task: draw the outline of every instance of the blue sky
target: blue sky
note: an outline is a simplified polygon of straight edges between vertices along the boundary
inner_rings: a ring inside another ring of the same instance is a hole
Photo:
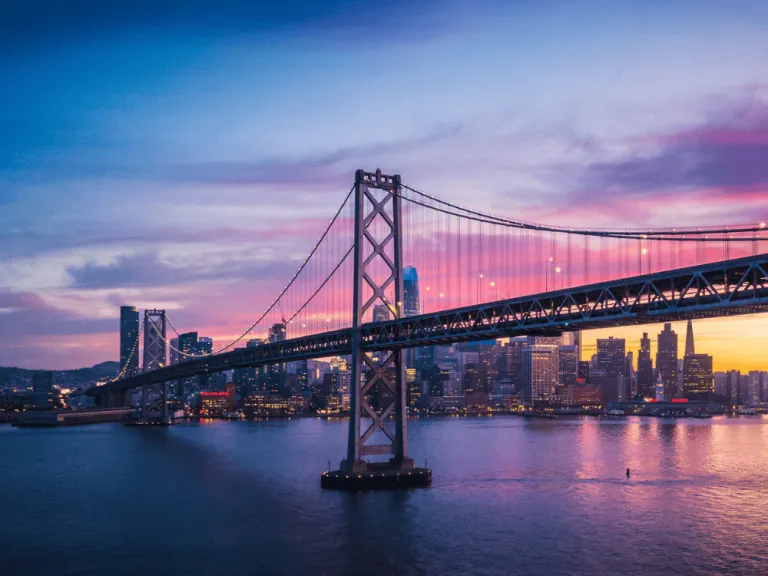
[[[90,0],[38,1],[3,3],[0,14],[0,363],[36,367],[74,367],[117,357],[117,306],[122,303],[173,308],[182,321],[220,339],[234,334],[285,280],[349,188],[355,168],[383,168],[426,190],[528,220],[585,225],[717,224],[768,219],[768,3],[755,0],[682,2],[332,2],[140,1],[118,7]],[[225,299],[215,310],[205,303]]]

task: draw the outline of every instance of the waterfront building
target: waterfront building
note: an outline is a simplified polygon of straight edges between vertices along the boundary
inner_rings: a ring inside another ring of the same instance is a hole
[[[245,412],[250,416],[291,415],[300,414],[309,410],[309,401],[305,398],[301,396],[291,396],[287,397],[279,394],[271,394],[263,392],[258,392],[252,394],[246,398],[243,404]],[[342,409],[342,400],[340,396],[329,397],[329,403],[326,407],[325,413],[339,413]]]
[[[125,369],[125,376],[130,376],[134,375],[138,372],[139,360],[138,340],[139,334],[139,313],[136,307],[132,306],[120,306],[120,370],[121,374]]]
[[[559,372],[558,349],[556,345],[539,344],[529,345],[523,349],[522,360],[522,382],[523,400],[529,404],[536,400],[548,400],[555,394],[555,390],[558,383]]]
[[[759,404],[761,401],[761,392],[762,382],[761,378],[762,374],[758,371],[750,371],[748,375],[748,380],[749,382],[747,392],[747,404]]]

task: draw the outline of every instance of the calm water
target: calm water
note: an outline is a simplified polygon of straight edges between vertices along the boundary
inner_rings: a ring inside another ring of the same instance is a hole
[[[34,430],[0,426],[0,574],[132,575],[137,574],[597,574],[768,574],[768,418],[689,420],[670,423],[654,419],[527,421],[515,417],[422,419],[409,421],[410,451],[422,465],[426,457],[434,472],[434,486],[426,490],[353,494],[320,490],[319,474],[331,457],[335,467],[344,450],[346,421],[301,420],[254,423],[207,422],[181,425],[168,429],[127,428],[117,424]]]

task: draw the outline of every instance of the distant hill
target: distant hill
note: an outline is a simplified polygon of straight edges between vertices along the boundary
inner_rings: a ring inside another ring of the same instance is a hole
[[[54,383],[69,386],[77,386],[116,376],[119,370],[119,363],[114,361],[108,361],[86,368],[60,371],[54,370]],[[31,381],[34,374],[43,371],[9,367],[0,367],[0,388],[27,387]]]

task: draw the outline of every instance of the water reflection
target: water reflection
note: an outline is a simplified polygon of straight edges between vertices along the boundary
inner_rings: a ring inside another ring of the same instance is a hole
[[[448,574],[615,574],[618,566],[624,574],[760,574],[768,559],[765,488],[768,483],[768,419],[661,420],[639,417],[607,422],[589,418],[531,421],[513,417],[416,419],[409,422],[411,453],[434,469],[436,481],[430,490],[352,494],[321,491],[318,473],[343,454],[347,422],[309,419],[255,423],[210,421],[167,428],[127,428],[117,425],[51,430],[2,429],[5,460],[0,460],[0,487],[5,495],[0,533],[0,549],[14,551],[3,570],[26,574],[164,574],[185,572],[197,574]]]

